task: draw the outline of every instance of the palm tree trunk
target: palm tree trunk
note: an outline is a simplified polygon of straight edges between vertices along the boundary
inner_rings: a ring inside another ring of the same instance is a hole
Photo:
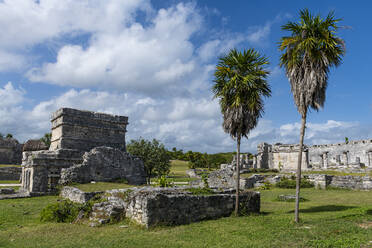
[[[242,136],[238,135],[237,140],[237,151],[236,168],[236,193],[235,210],[235,216],[238,216],[239,214],[239,198],[240,180],[240,145],[241,137]]]
[[[300,192],[301,172],[302,159],[303,147],[304,136],[305,132],[306,120],[307,111],[306,110],[304,114],[302,117],[302,122],[300,136],[299,152],[298,157],[298,163],[296,177],[296,193],[295,212],[295,222],[298,223],[299,221],[299,204]]]

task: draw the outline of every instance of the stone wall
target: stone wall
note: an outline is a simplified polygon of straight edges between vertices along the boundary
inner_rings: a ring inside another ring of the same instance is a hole
[[[372,178],[367,176],[353,176],[349,175],[343,176],[338,176],[324,175],[318,174],[320,175],[309,175],[305,177],[307,178],[315,184],[315,187],[322,188],[330,187],[337,188],[349,189],[358,190],[372,190]]]
[[[143,188],[122,189],[106,191],[105,196],[108,196],[107,201],[95,204],[90,219],[93,225],[105,224],[115,219],[119,219],[124,216],[133,220],[142,225],[148,227],[160,225],[181,225],[208,219],[214,219],[222,217],[230,216],[235,207],[235,194],[220,192],[216,192],[216,194],[206,195],[194,195],[186,188],[159,188],[145,187]],[[240,195],[240,209],[246,213],[260,212],[260,192],[245,192]]]
[[[341,169],[358,170],[362,168],[372,169],[372,140],[362,140],[360,141],[353,141],[346,143],[342,143],[326,145],[322,145],[304,146],[304,151],[302,157],[302,170],[314,170]],[[265,168],[287,170],[291,171],[295,170],[297,166],[299,146],[297,145],[286,145],[280,144],[272,145],[265,143],[263,143],[257,146],[257,168]]]
[[[22,160],[22,154],[23,144],[20,144],[16,139],[10,138],[1,138],[0,136],[0,164],[13,164],[20,165]]]
[[[0,167],[0,180],[20,180],[21,176],[22,168],[20,167]]]
[[[67,108],[62,108],[53,113],[51,118],[52,126],[52,134],[50,150],[63,149],[73,149],[85,151],[89,151],[95,147],[104,146],[113,147],[125,151],[125,139],[126,127],[128,123],[128,117],[107,114],[88,111],[84,111]]]
[[[93,181],[113,181],[119,179],[126,179],[129,184],[137,185],[146,184],[146,174],[142,160],[118,149],[107,147],[97,147],[88,152],[83,155],[83,161],[82,163],[62,170],[60,183],[65,184],[74,182],[79,183],[87,183]]]

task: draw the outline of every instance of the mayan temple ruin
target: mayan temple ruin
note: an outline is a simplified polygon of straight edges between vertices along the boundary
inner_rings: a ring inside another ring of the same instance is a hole
[[[342,143],[322,145],[305,146],[302,157],[302,170],[325,170],[329,169],[342,170],[349,170],[372,169],[372,140],[362,140],[360,141],[353,141],[346,143]],[[262,143],[258,145],[254,166],[257,168],[262,168],[275,169],[289,171],[294,171],[297,167],[299,147],[298,145],[291,145],[279,144],[271,145],[266,143]]]
[[[141,160],[126,153],[125,139],[126,127],[128,123],[128,117],[112,115],[94,112],[77,110],[68,108],[62,108],[53,113],[51,118],[52,126],[52,135],[50,148],[46,151],[23,152],[22,169],[22,190],[34,194],[54,193],[58,184],[67,184],[73,182],[84,183],[92,181],[112,181],[118,179],[125,179],[132,184],[141,184],[145,183],[145,173],[143,163]]]

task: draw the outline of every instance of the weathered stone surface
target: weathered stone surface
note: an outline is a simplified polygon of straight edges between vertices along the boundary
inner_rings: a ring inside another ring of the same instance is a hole
[[[206,169],[188,169],[187,171],[186,169],[186,174],[191,178],[201,178],[201,175],[208,172],[208,170]]]
[[[49,148],[44,142],[39,139],[35,139],[37,140],[29,140],[25,143],[23,147],[23,151],[33,151],[48,150]]]
[[[21,176],[22,168],[20,167],[0,167],[0,180],[20,180]]]
[[[16,191],[12,188],[0,188],[0,194],[14,194],[15,192]]]
[[[120,116],[101,113],[67,108],[62,108],[53,113],[51,118],[52,126],[51,150],[61,149],[74,149],[84,151],[89,151],[95,147],[106,146],[116,148],[125,151],[125,139],[126,127],[128,123],[128,117],[124,116]]]
[[[19,143],[16,139],[10,138],[4,138],[0,137],[0,164],[17,164],[17,165],[21,164],[22,160],[22,154],[23,144],[19,144]]]
[[[61,197],[77,203],[85,203],[91,199],[95,196],[103,193],[103,191],[91,192],[85,192],[80,190],[80,189],[73,187],[66,186],[64,187],[63,187],[60,193]]]
[[[84,154],[82,163],[62,170],[60,183],[67,184],[72,182],[83,183],[87,183],[91,181],[113,181],[119,179],[126,179],[129,184],[139,185],[146,183],[146,175],[143,163],[140,159],[118,149],[107,147],[97,147]]]
[[[186,224],[207,219],[214,219],[230,215],[234,209],[235,205],[235,194],[218,193],[210,195],[194,195],[189,192],[187,188],[157,188],[145,187],[143,188],[138,188],[114,190],[106,191],[106,194],[111,195],[106,202],[99,203],[94,205],[92,214],[90,219],[93,226],[108,222],[112,219],[119,219],[124,216],[133,220],[147,227],[159,225],[175,225]],[[245,213],[256,212],[260,212],[260,194],[257,192],[243,192],[240,197],[240,207]]]

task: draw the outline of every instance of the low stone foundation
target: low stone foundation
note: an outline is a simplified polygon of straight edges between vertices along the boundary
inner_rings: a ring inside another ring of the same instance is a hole
[[[22,168],[20,167],[1,167],[0,170],[0,180],[20,180],[22,171]]]
[[[217,191],[213,194],[207,195],[195,195],[191,193],[190,188],[162,188],[145,187],[141,188],[119,189],[106,191],[102,197],[107,197],[106,201],[94,204],[90,219],[92,226],[108,223],[113,220],[118,220],[124,217],[129,218],[144,226],[149,227],[160,225],[181,225],[208,219],[215,219],[231,215],[235,207],[235,194],[231,191]],[[240,199],[240,209],[245,213],[258,213],[260,210],[260,192],[241,192]],[[77,202],[80,202],[81,197],[76,197],[75,192],[69,196],[65,194],[64,197]],[[69,188],[68,191],[73,192]]]

